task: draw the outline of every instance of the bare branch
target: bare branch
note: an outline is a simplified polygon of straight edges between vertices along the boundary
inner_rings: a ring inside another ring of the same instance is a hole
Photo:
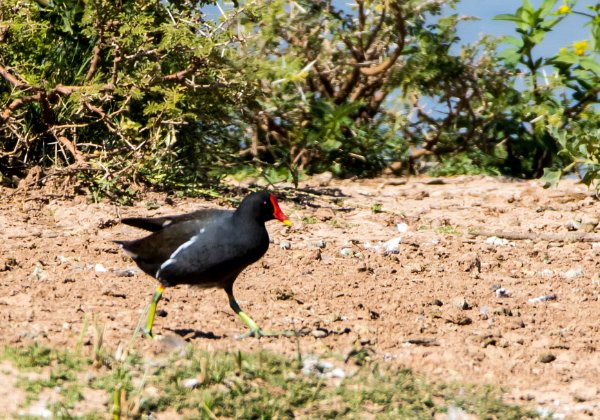
[[[380,18],[377,24],[374,29],[370,31],[370,35],[364,47],[365,50],[369,50],[372,47],[373,43],[377,37],[385,21],[386,15],[387,15],[385,7],[380,16]]]
[[[55,136],[60,145],[64,146],[74,158],[78,167],[81,168],[87,167],[88,165],[83,156],[77,149],[73,142],[68,139],[64,136]]]
[[[26,87],[27,88],[31,86],[24,81],[20,80],[15,76],[8,71],[4,66],[0,65],[0,75],[8,82],[15,87],[18,88]]]
[[[376,66],[367,68],[360,68],[361,73],[368,76],[374,76],[383,73],[393,66],[402,53],[405,45],[406,31],[404,19],[401,11],[396,4],[391,6],[392,7],[399,32],[396,48],[387,60]]]
[[[101,41],[97,42],[93,49],[92,54],[92,60],[91,58],[90,66],[86,75],[85,80],[87,82],[91,80],[96,72],[98,65],[100,61],[100,57],[101,51],[100,42]]]
[[[10,118],[13,112],[23,106],[29,103],[36,102],[40,102],[42,97],[41,93],[39,93],[34,95],[18,98],[11,102],[2,112],[0,116],[0,126],[7,122]]]

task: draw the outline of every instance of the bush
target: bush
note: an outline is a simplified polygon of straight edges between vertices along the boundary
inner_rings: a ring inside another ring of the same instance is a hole
[[[545,0],[537,10],[526,0],[515,13],[496,17],[516,23],[517,36],[504,38],[511,46],[498,55],[497,41],[486,37],[474,45],[465,45],[455,55],[457,15],[441,16],[442,6],[453,7],[455,0],[428,2],[409,0],[402,2],[358,0],[352,10],[330,2],[269,0],[239,4],[220,13],[220,18],[210,18],[202,12],[209,2],[176,1],[168,2],[41,0],[30,3],[8,0],[0,3],[0,168],[5,180],[35,164],[51,168],[56,175],[76,175],[97,199],[107,194],[126,203],[143,186],[194,193],[226,176],[262,175],[272,182],[290,180],[297,183],[303,173],[333,172],[337,176],[372,176],[389,166],[410,165],[419,159],[441,174],[480,173],[535,177],[545,172],[545,180],[554,184],[564,172],[579,169],[588,185],[598,178],[598,100],[600,72],[597,57],[600,33],[599,6],[590,6],[587,12],[574,11],[574,3],[557,7],[557,0]],[[587,15],[592,37],[564,48],[551,57],[535,57],[534,48],[571,12]],[[518,78],[525,78],[526,88],[518,88]]]
[[[206,21],[193,2],[163,2],[111,1],[81,2],[77,0],[42,1],[27,3],[15,0],[5,0],[0,6],[0,97],[3,104],[0,120],[0,145],[2,173],[26,168],[32,164],[60,168],[59,174],[79,173],[92,189],[100,192],[119,191],[123,194],[134,184],[147,184],[167,188],[185,188],[193,182],[209,180],[214,166],[234,159],[238,151],[242,127],[234,121],[243,104],[255,95],[255,87],[236,77],[239,71],[236,50],[238,43],[235,38],[235,12],[224,21]]]

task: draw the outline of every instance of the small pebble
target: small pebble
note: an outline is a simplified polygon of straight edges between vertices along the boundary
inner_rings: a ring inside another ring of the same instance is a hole
[[[407,224],[405,223],[398,223],[396,226],[399,233],[404,233],[408,232],[409,228]]]
[[[341,368],[335,368],[327,375],[333,378],[338,378],[342,379],[346,377],[346,375],[345,371]]]
[[[341,255],[345,257],[349,257],[353,256],[353,252],[352,249],[348,248],[342,248],[340,252]]]
[[[197,378],[190,378],[183,380],[182,385],[183,383],[184,388],[191,389],[196,388],[199,384],[199,382]]]
[[[502,288],[500,288],[496,290],[495,293],[498,298],[506,298],[510,297],[511,292],[509,290]]]
[[[425,269],[422,265],[418,264],[414,264],[414,265],[409,266],[410,273],[420,273],[424,271]]]
[[[501,238],[494,236],[487,238],[485,241],[486,244],[499,247],[509,245],[510,243],[507,239]]]
[[[466,316],[460,316],[453,320],[452,321],[453,323],[460,326],[464,326],[472,324],[472,319]]]
[[[399,252],[399,246],[401,242],[402,238],[401,237],[397,237],[390,240],[383,244],[384,253],[387,254],[398,254]]]
[[[323,240],[318,240],[314,242],[313,245],[318,248],[323,249],[326,247],[326,242]]]
[[[291,243],[289,241],[285,240],[281,240],[279,245],[282,250],[287,250],[291,249]]]
[[[565,223],[565,225],[566,229],[569,231],[576,231],[580,229],[580,225],[577,221],[573,220],[571,220]]]
[[[43,281],[48,280],[49,276],[48,273],[39,266],[36,266],[33,271],[31,275],[32,279]]]
[[[557,295],[555,294],[551,294],[549,295],[541,296],[534,298],[529,299],[528,302],[531,303],[535,303],[544,302],[557,299]]]
[[[318,339],[327,337],[329,334],[330,333],[326,330],[322,328],[319,328],[312,331],[312,336]]]
[[[126,269],[124,270],[114,269],[113,272],[117,277],[134,277],[136,273],[136,270],[134,269]]]
[[[103,264],[99,263],[97,263],[94,268],[94,272],[95,271],[99,273],[104,273],[109,271]]]
[[[584,217],[583,215],[580,225],[580,229],[585,232],[588,233],[592,232],[595,230],[599,223],[599,219],[595,217],[586,215]]]
[[[539,362],[544,363],[550,363],[556,360],[556,356],[551,353],[544,353],[546,354],[542,354],[538,359]]]
[[[567,279],[572,279],[577,278],[583,276],[584,272],[583,268],[579,267],[568,270],[562,274],[562,276]]]
[[[465,298],[461,297],[457,297],[459,298],[454,299],[453,304],[456,308],[463,310],[466,310],[471,309],[471,305],[467,302]]]

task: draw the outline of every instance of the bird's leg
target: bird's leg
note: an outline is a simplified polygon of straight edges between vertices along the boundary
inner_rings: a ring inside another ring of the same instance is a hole
[[[151,338],[153,337],[152,333],[152,329],[155,316],[156,312],[157,304],[161,298],[164,290],[164,286],[160,283],[154,292],[148,313],[147,322],[146,320],[146,325],[143,330],[144,336]]]
[[[253,319],[241,309],[235,298],[233,294],[232,287],[227,287],[225,290],[228,296],[230,306],[233,310],[249,328],[250,331],[235,338],[240,339],[251,337],[279,336],[283,335],[287,336],[291,336],[295,335],[294,333],[289,331],[279,332],[271,332],[263,331]]]
[[[231,290],[226,290],[228,297],[230,306],[233,310],[250,329],[249,333],[245,334],[242,338],[246,336],[261,336],[262,331],[254,320],[247,314],[241,309],[235,298]]]

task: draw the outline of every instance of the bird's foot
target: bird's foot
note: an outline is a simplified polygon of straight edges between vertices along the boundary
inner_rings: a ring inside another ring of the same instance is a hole
[[[284,330],[285,331],[266,331],[260,328],[254,329],[242,334],[235,337],[238,340],[244,339],[250,337],[260,338],[261,337],[282,337],[280,336],[289,337],[293,337],[297,335],[296,332]]]
[[[145,328],[143,328],[141,332],[142,332],[143,337],[149,339],[154,339],[155,337],[155,336],[152,332],[152,331]]]

